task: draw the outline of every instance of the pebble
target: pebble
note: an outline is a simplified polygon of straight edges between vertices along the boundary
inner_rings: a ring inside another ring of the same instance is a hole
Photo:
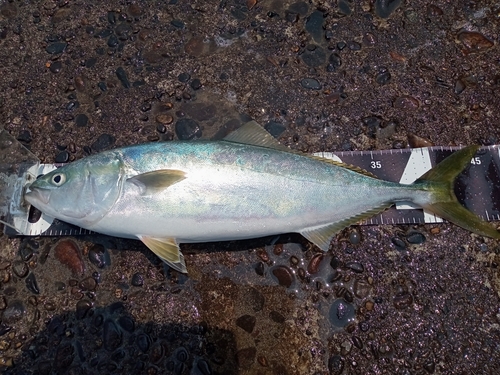
[[[86,291],[94,291],[97,285],[97,284],[96,280],[92,277],[87,277],[81,281],[79,285],[81,290]]]
[[[320,253],[316,253],[311,259],[308,265],[307,270],[310,275],[315,274],[319,271],[321,262],[324,258],[324,254]]]
[[[353,51],[357,51],[361,50],[361,46],[362,47],[360,43],[354,41],[350,41],[349,43],[348,41],[348,48]]]
[[[201,80],[197,78],[196,79],[192,79],[194,80],[190,83],[190,85],[193,90],[197,90],[201,88],[202,86]]]
[[[484,35],[478,32],[464,31],[458,34],[458,40],[465,46],[469,53],[483,52],[489,49],[494,46],[494,42],[485,37]]]
[[[2,317],[2,323],[4,323],[8,325],[12,324],[18,321],[22,318],[26,311],[23,303],[19,300],[14,300],[9,303],[7,307],[4,311]]]
[[[377,39],[375,35],[374,34],[370,32],[366,32],[363,37],[362,40],[364,45],[369,46],[373,46],[377,43]]]
[[[392,77],[390,72],[386,69],[382,69],[381,68],[375,77],[375,79],[376,83],[380,85],[384,85],[388,83],[390,81]]]
[[[454,93],[458,95],[462,93],[465,90],[466,86],[465,82],[461,79],[457,79],[459,80],[456,80],[454,88]]]
[[[347,262],[345,265],[347,268],[357,273],[361,273],[364,272],[364,267],[361,263],[357,262]]]
[[[294,276],[293,273],[290,268],[287,267],[282,265],[278,265],[280,266],[277,266],[272,269],[272,273],[276,278],[279,284],[288,288],[291,286],[294,280]]]
[[[12,263],[12,270],[15,275],[21,278],[23,278],[27,275],[29,270],[28,267],[25,262],[20,260],[17,260]]]
[[[409,146],[413,148],[430,147],[434,145],[432,142],[424,138],[418,136],[412,133],[407,134],[407,138]]]
[[[236,319],[236,325],[244,330],[249,333],[252,333],[254,329],[256,322],[256,317],[251,315],[243,315]]]
[[[156,121],[161,124],[171,124],[173,121],[173,117],[169,115],[165,114],[161,114],[157,116],[156,117]]]
[[[354,229],[349,233],[349,242],[350,240],[351,244],[356,245],[360,243],[361,241],[361,235],[359,231]]]
[[[134,273],[133,277],[132,275],[131,283],[132,285],[138,287],[143,286],[144,282],[144,276],[140,273]]]
[[[18,136],[16,139],[21,142],[27,143],[31,142],[32,138],[30,132],[27,130],[24,130],[20,131]]]
[[[363,343],[361,339],[357,336],[352,336],[352,341],[354,345],[355,346],[359,349],[362,349],[363,347]]]
[[[40,292],[39,288],[35,275],[32,273],[31,272],[25,280],[25,283],[28,290],[33,293],[35,294],[39,294]]]
[[[116,71],[116,75],[119,80],[124,88],[128,88],[127,89],[131,87],[130,80],[129,82],[127,74],[123,68],[124,67],[118,67]]]
[[[255,271],[259,276],[263,276],[265,272],[265,266],[263,262],[259,262],[255,267]]]
[[[105,134],[100,135],[96,141],[92,143],[91,147],[93,151],[99,152],[109,148],[110,147],[114,144],[116,140],[114,136],[105,133]]]
[[[264,127],[274,138],[278,138],[286,129],[286,127],[282,124],[278,122],[274,121],[270,121],[264,125]]]
[[[281,324],[283,324],[285,321],[286,320],[284,316],[280,313],[274,310],[272,310],[269,314],[270,319],[275,322]]]
[[[51,63],[49,69],[51,72],[56,74],[60,72],[62,68],[62,64],[61,61],[55,61]]]
[[[69,160],[70,155],[68,151],[65,150],[56,155],[55,160],[54,158],[55,163],[67,163]]]
[[[307,18],[305,26],[306,31],[310,34],[317,43],[322,43],[323,32],[324,16],[323,12],[319,11],[320,10],[316,10]]]
[[[401,5],[402,1],[403,0],[376,0],[375,3],[375,12],[378,17],[383,18],[387,18]]]
[[[107,41],[107,45],[111,48],[112,48],[116,47],[119,43],[117,36],[113,34],[111,34],[108,39]]]
[[[328,367],[330,374],[331,375],[340,375],[343,373],[344,369],[344,361],[341,356],[337,355],[331,356],[328,362]]]
[[[311,78],[305,78],[301,80],[301,84],[303,88],[308,89],[315,90],[319,90],[321,89],[321,85],[318,80]]]
[[[79,246],[72,240],[64,239],[57,243],[54,249],[54,255],[57,260],[64,265],[75,275],[83,275],[84,271],[84,264],[80,254]]]
[[[176,122],[175,127],[175,132],[177,136],[180,140],[189,140],[202,137],[202,133],[201,129],[197,122],[191,119],[186,118],[182,118]]]
[[[366,298],[370,293],[372,288],[367,282],[360,280],[356,279],[354,282],[353,288],[353,292],[356,297],[362,299]]]
[[[67,46],[67,43],[63,42],[57,42],[49,44],[46,48],[46,52],[50,54],[58,54],[63,53]]]
[[[332,324],[337,327],[346,327],[353,319],[355,315],[355,309],[353,305],[349,303],[342,299],[336,299],[332,304],[329,315]]]
[[[88,122],[88,116],[85,114],[78,114],[75,118],[75,125],[78,127],[83,127],[87,126]]]
[[[409,243],[414,244],[421,244],[425,242],[426,240],[426,238],[422,233],[418,232],[414,232],[409,234],[408,235],[406,238]]]
[[[90,249],[88,253],[89,260],[90,260],[92,264],[101,269],[106,267],[110,265],[110,258],[104,246],[100,244],[94,244]]]
[[[180,73],[177,78],[178,78],[179,81],[183,83],[187,83],[190,79],[191,77],[189,73],[183,72],[184,73]]]
[[[85,318],[92,307],[92,302],[88,300],[84,299],[77,301],[76,308],[76,313],[75,311],[76,318],[80,320]]]
[[[394,108],[411,111],[413,111],[419,108],[419,101],[415,98],[409,95],[405,95],[400,97],[396,98],[393,104]]]

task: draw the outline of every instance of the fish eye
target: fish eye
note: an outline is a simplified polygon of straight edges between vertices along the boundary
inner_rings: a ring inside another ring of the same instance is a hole
[[[66,180],[66,176],[62,173],[56,173],[58,174],[54,174],[52,178],[52,183],[56,186],[60,186],[64,184]]]

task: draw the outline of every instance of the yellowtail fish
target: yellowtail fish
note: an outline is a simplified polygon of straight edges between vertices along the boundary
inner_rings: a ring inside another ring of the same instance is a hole
[[[297,152],[279,144],[274,138],[252,120],[220,141],[177,141],[136,145],[103,152],[74,162],[45,175],[33,182],[25,196],[26,201],[51,216],[86,229],[114,236],[139,239],[165,262],[179,272],[188,272],[178,243],[188,243],[244,239],[297,231],[324,251],[328,250],[333,236],[342,229],[376,214],[400,201],[411,202],[470,231],[489,237],[500,238],[500,232],[460,205],[453,192],[454,179],[470,162],[479,147],[471,146],[457,151],[412,184],[407,185],[381,180],[361,169],[341,163]]]

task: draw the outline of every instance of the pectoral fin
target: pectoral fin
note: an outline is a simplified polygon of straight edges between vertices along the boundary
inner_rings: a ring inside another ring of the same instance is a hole
[[[133,177],[127,179],[127,181],[136,185],[141,189],[141,195],[150,195],[166,189],[171,186],[185,179],[186,177],[186,173],[180,170],[168,169],[159,170],[143,173]]]
[[[301,231],[300,234],[324,251],[328,251],[332,239],[335,234],[347,227],[369,218],[383,211],[391,206],[391,202],[375,208],[341,221],[328,224],[320,227],[310,228]]]
[[[184,257],[180,250],[180,249],[174,238],[157,238],[145,236],[139,236],[140,240],[163,261],[168,265],[174,269],[182,273],[187,273],[187,269],[185,264]]]

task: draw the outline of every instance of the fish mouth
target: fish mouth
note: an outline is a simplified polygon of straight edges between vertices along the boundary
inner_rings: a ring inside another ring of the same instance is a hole
[[[26,201],[35,206],[37,206],[36,202],[40,202],[46,205],[49,203],[50,197],[50,191],[44,189],[36,188],[32,190],[30,189],[25,195],[25,197]]]

